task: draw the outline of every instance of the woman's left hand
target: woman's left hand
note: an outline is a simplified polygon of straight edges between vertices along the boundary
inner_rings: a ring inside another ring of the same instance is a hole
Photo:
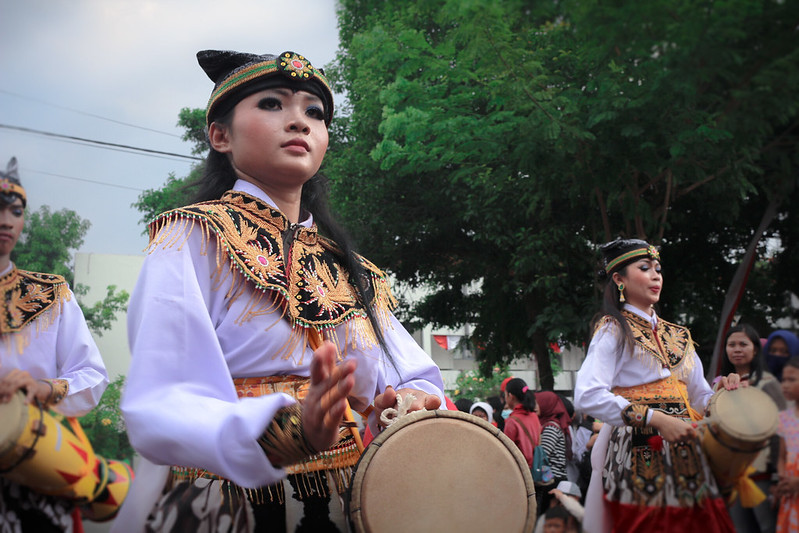
[[[52,392],[52,388],[49,384],[35,379],[26,371],[18,369],[13,369],[4,377],[0,381],[0,403],[7,403],[18,390],[24,390],[26,395],[25,402],[31,404],[36,400],[43,405],[47,403]]]
[[[441,399],[436,395],[426,393],[418,390],[407,388],[396,390],[389,385],[384,392],[376,396],[374,400],[374,407],[377,420],[380,420],[380,416],[385,409],[391,408],[395,408],[397,403],[397,395],[400,394],[404,397],[408,394],[413,394],[415,399],[408,412],[418,411],[423,408],[429,410],[437,410],[441,405]]]
[[[720,386],[727,390],[734,390],[740,387],[745,387],[749,384],[746,381],[742,382],[739,374],[732,373],[727,376],[721,377],[720,382]]]

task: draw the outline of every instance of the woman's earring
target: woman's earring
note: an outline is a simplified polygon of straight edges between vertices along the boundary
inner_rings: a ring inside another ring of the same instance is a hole
[[[625,302],[625,298],[623,292],[624,288],[624,284],[622,283],[621,282],[618,286],[619,294],[619,301],[620,303],[624,303]]]

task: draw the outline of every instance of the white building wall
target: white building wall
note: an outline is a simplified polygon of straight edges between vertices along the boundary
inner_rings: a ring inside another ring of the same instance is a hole
[[[78,253],[75,257],[75,283],[89,287],[89,292],[81,298],[84,305],[92,305],[106,296],[108,285],[115,285],[118,291],[123,289],[131,295],[144,259],[144,255],[125,255]],[[120,312],[110,330],[103,332],[101,336],[93,334],[96,343],[103,357],[111,381],[121,374],[126,374],[130,363],[130,354],[127,338],[126,312]]]

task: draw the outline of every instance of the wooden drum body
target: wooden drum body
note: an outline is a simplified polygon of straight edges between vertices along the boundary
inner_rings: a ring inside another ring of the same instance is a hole
[[[39,493],[61,497],[81,502],[90,500],[95,494],[98,480],[93,471],[96,459],[89,443],[82,440],[48,412],[33,405],[24,405],[24,395],[20,392],[8,403],[0,405],[0,419],[3,427],[0,437],[0,474],[16,483],[27,486]]]
[[[348,515],[354,530],[359,533],[426,532],[456,531],[460,533],[496,531],[533,532],[536,514],[535,490],[529,466],[516,445],[497,428],[478,418],[462,412],[437,410],[416,412],[402,417],[374,439],[364,452],[353,474],[348,505]]]
[[[0,405],[0,475],[18,484],[28,487],[37,493],[59,497],[73,501],[80,506],[83,516],[93,521],[104,521],[114,517],[126,495],[134,475],[127,464],[116,460],[108,460],[95,454],[77,419],[67,418],[68,425],[62,424],[49,412],[33,405],[25,405],[24,396],[21,392],[14,395],[11,401]]]
[[[712,397],[709,407],[711,422],[705,426],[702,437],[702,445],[722,493],[728,494],[732,491],[737,480],[744,475],[761,450],[767,446],[771,437],[776,433],[778,425],[778,410],[772,399],[765,393],[755,387],[744,387],[730,391],[721,390]]]

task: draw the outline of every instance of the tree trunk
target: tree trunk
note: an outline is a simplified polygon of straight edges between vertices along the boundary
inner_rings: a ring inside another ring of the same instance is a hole
[[[542,333],[535,332],[532,339],[533,351],[535,355],[537,363],[539,387],[540,390],[554,390],[554,378],[549,354],[547,337]]]
[[[744,292],[749,274],[756,258],[757,245],[765,231],[776,216],[782,198],[778,195],[774,195],[763,214],[759,225],[751,239],[746,252],[735,273],[728,289],[723,306],[711,361],[706,370],[706,378],[710,383],[720,371],[721,365],[721,357],[724,347],[724,340],[738,305]]]

